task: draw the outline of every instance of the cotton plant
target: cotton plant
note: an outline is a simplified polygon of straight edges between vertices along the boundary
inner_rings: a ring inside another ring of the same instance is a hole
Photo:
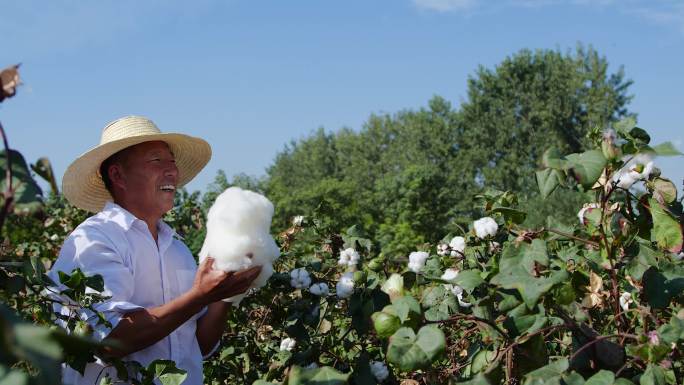
[[[316,283],[310,286],[309,290],[313,295],[320,296],[327,296],[329,293],[329,288],[327,284],[323,282],[319,283]]]
[[[630,159],[628,159],[625,165],[613,175],[613,180],[619,188],[628,189],[636,182],[648,179],[650,175],[654,170],[654,163],[651,156],[646,154],[639,154]]]
[[[484,217],[477,220],[473,222],[473,227],[478,238],[483,239],[495,236],[498,230],[498,225],[494,219],[490,217]]]
[[[382,382],[389,377],[389,370],[387,366],[384,362],[378,361],[371,361],[370,366],[371,372],[378,382]]]
[[[456,257],[463,254],[466,245],[465,238],[460,236],[457,236],[452,238],[449,244],[439,244],[437,247],[437,254],[440,256],[447,256]]]
[[[310,287],[311,283],[311,279],[309,273],[303,268],[298,268],[290,271],[290,279],[291,277],[290,283],[293,288],[298,289],[305,289]]]
[[[236,187],[230,187],[218,196],[208,212],[206,225],[207,233],[202,247],[199,253],[200,263],[209,257],[214,259],[213,268],[225,271],[237,271],[256,266],[261,266],[261,272],[252,283],[249,289],[260,288],[264,286],[273,273],[273,264],[280,254],[278,247],[270,233],[271,222],[274,212],[273,204],[263,195]],[[237,306],[248,293],[244,293],[223,300]]]
[[[354,291],[354,285],[353,272],[347,272],[342,275],[336,285],[336,293],[337,297],[342,299],[350,297]]]
[[[288,337],[281,340],[279,351],[291,351],[295,348],[296,344],[296,340],[292,338]]]
[[[348,248],[340,252],[338,263],[340,265],[345,265],[350,267],[355,266],[358,264],[360,257],[359,253],[353,248]]]
[[[410,253],[409,258],[408,269],[412,271],[417,274],[420,272],[425,265],[425,263],[429,256],[428,252],[417,251]]]
[[[619,298],[619,302],[620,306],[624,312],[628,311],[629,307],[629,305],[633,303],[633,300],[630,292],[622,292]]]
[[[463,301],[464,292],[463,288],[458,285],[454,284],[444,284],[445,288],[450,291],[456,296],[458,300],[459,306],[464,307],[470,307],[472,304]],[[458,270],[449,268],[445,270],[445,271],[440,278],[446,281],[452,281],[458,276],[459,272]]]
[[[381,290],[389,296],[391,300],[400,297],[404,295],[403,290],[404,283],[403,276],[396,273],[392,273],[388,279],[381,285]]]
[[[600,208],[600,205],[597,203],[585,203],[581,209],[579,210],[577,215],[579,219],[580,224],[582,225],[586,225],[587,223],[586,218],[585,218],[587,214],[591,213],[592,211]]]

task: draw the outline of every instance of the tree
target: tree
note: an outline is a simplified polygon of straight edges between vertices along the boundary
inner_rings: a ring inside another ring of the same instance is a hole
[[[492,70],[480,66],[475,76],[468,79],[468,100],[461,105],[463,123],[468,145],[474,160],[479,182],[493,188],[529,193],[534,170],[539,167],[538,160],[545,148],[553,146],[563,153],[579,152],[586,148],[588,142],[586,136],[590,129],[597,126],[603,128],[629,114],[626,107],[632,97],[626,91],[633,81],[625,79],[623,68],[612,74],[608,74],[608,61],[592,48],[585,49],[579,45],[574,54],[551,50],[532,51],[525,49],[507,58]]]
[[[603,127],[628,113],[624,106],[631,100],[626,90],[632,81],[625,80],[622,70],[609,75],[607,61],[594,50],[580,48],[573,55],[550,50],[523,50],[506,59],[492,71],[481,67],[468,82],[468,98],[459,109],[453,109],[449,102],[437,96],[430,100],[427,108],[401,111],[395,114],[372,115],[360,130],[343,129],[336,132],[326,132],[323,128],[298,141],[294,141],[277,155],[273,164],[268,170],[264,190],[276,207],[275,227],[286,225],[292,217],[317,211],[317,218],[328,218],[340,228],[358,224],[386,253],[404,255],[421,243],[442,238],[446,232],[459,233],[459,225],[467,224],[477,212],[473,208],[473,197],[487,187],[519,192],[523,201],[544,205],[534,213],[561,212],[558,216],[570,218],[581,196],[564,196],[560,205],[552,200],[538,201],[533,176],[543,149],[553,146],[566,153],[582,151],[588,143],[587,132],[596,125]],[[540,225],[545,219],[537,215],[527,225]]]

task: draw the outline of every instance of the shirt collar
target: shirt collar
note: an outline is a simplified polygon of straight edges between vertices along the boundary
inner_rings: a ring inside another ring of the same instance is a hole
[[[146,228],[146,223],[132,214],[127,210],[119,205],[111,201],[108,201],[102,211],[105,216],[119,225],[126,231],[130,230],[137,221]],[[160,237],[169,237],[178,236],[175,230],[163,221],[160,219],[157,223],[157,227]]]

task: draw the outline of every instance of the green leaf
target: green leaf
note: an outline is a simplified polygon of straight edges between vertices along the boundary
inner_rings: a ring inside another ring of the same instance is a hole
[[[607,161],[600,150],[590,150],[583,153],[570,154],[566,157],[569,163],[567,168],[571,169],[576,179],[583,187],[587,189],[591,188],[601,175]]]
[[[684,276],[671,276],[671,278],[666,277],[663,273],[652,267],[647,270],[643,276],[644,293],[650,305],[656,308],[663,308],[667,307],[671,300],[684,290]]]
[[[412,329],[405,327],[398,330],[390,339],[390,343],[388,347],[387,356],[388,361],[394,364],[402,371],[410,371],[427,367],[445,350],[446,340],[442,331],[436,325],[426,325],[421,328],[416,335]]]
[[[331,367],[326,366],[313,369],[304,369],[298,366],[292,366],[290,369],[287,381],[287,385],[338,385],[345,384],[349,378],[349,374],[342,373]]]
[[[559,150],[555,147],[551,147],[544,152],[542,156],[542,163],[544,167],[559,170],[563,170],[566,166],[566,161],[562,159],[563,157]]]
[[[664,204],[669,204],[676,200],[677,196],[677,190],[673,182],[668,179],[659,177],[654,179],[652,183],[653,189],[653,195],[655,199]]]
[[[640,385],[667,385],[666,376],[664,370],[660,366],[649,364],[646,370],[642,375],[640,379]]]
[[[16,369],[11,369],[5,373],[3,370],[2,364],[0,364],[0,384],[5,385],[29,385],[30,383],[29,381],[30,379],[27,373],[22,370]]]
[[[658,334],[663,342],[666,344],[676,343],[680,340],[684,340],[684,320],[679,318],[675,314],[671,318],[670,323],[661,326],[658,330]]]
[[[475,377],[467,381],[459,382],[455,383],[458,385],[492,385],[492,384],[486,376],[482,373],[478,373]]]
[[[260,379],[253,382],[252,385],[276,385],[275,383]]]
[[[489,211],[492,213],[500,213],[508,223],[509,222],[520,224],[525,221],[527,214],[522,211],[508,207],[496,207]]]
[[[177,368],[175,362],[170,360],[159,360],[154,361],[148,365],[148,368],[152,369],[154,373],[155,378],[158,378],[160,382],[164,385],[179,385],[187,378],[187,374],[184,370]]]
[[[653,152],[659,156],[679,156],[684,155],[684,153],[680,152],[671,142],[665,142],[658,145],[652,147]]]
[[[585,381],[585,385],[612,385],[615,379],[614,373],[606,370],[601,370]]]
[[[501,272],[492,278],[491,283],[502,287],[506,289],[517,289],[520,293],[524,301],[528,308],[532,309],[542,295],[548,292],[553,286],[566,280],[568,276],[566,270],[560,270],[554,271],[549,277],[534,277],[523,265],[517,265],[505,271]]]
[[[459,273],[452,281],[456,284],[462,287],[465,291],[471,292],[485,281],[480,277],[480,272],[477,270],[464,270]]]
[[[665,209],[658,201],[650,197],[649,201],[649,207],[653,222],[653,239],[657,242],[658,246],[673,253],[678,253],[682,250],[682,246],[684,242],[684,237],[682,233],[682,228],[675,218],[668,212]]]
[[[562,179],[562,173],[556,169],[549,168],[542,170],[535,173],[537,184],[542,197],[544,199],[551,195],[560,184]]]
[[[34,213],[41,210],[43,206],[42,199],[42,191],[31,175],[26,162],[22,154],[14,150],[10,150],[10,156],[12,175],[12,188],[15,189],[14,196],[14,213],[24,215]],[[6,150],[0,151],[0,191],[6,191],[7,185],[5,175],[7,167]],[[4,203],[4,198],[0,197],[0,205]]]
[[[627,270],[632,277],[638,280],[642,280],[643,273],[651,267],[658,268],[658,258],[660,253],[649,246],[650,242],[637,238],[640,240],[638,244],[638,253],[635,257],[631,258],[627,264]]]
[[[561,376],[568,368],[569,366],[567,358],[563,358],[526,374],[525,377],[524,385],[536,385],[559,384]]]
[[[634,117],[630,116],[631,117],[626,117],[615,123],[614,124],[613,126],[616,131],[620,133],[624,136],[629,136],[630,131],[636,126],[636,120]]]
[[[399,297],[392,301],[392,306],[395,310],[397,315],[403,324],[404,323],[411,318],[418,317],[421,315],[421,310],[420,305],[416,299],[411,296],[402,296],[404,297]]]

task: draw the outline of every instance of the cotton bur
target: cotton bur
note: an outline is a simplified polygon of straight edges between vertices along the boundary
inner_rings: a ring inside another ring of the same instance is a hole
[[[273,204],[263,195],[236,187],[230,187],[218,196],[208,212],[207,219],[207,234],[199,255],[201,263],[208,257],[214,258],[213,268],[225,271],[239,271],[255,266],[262,266],[261,272],[251,285],[249,289],[263,287],[273,273],[273,262],[279,257],[280,253],[276,244],[270,233],[270,227],[274,209]],[[226,302],[232,302],[234,306],[238,306],[247,293],[225,299]]]

